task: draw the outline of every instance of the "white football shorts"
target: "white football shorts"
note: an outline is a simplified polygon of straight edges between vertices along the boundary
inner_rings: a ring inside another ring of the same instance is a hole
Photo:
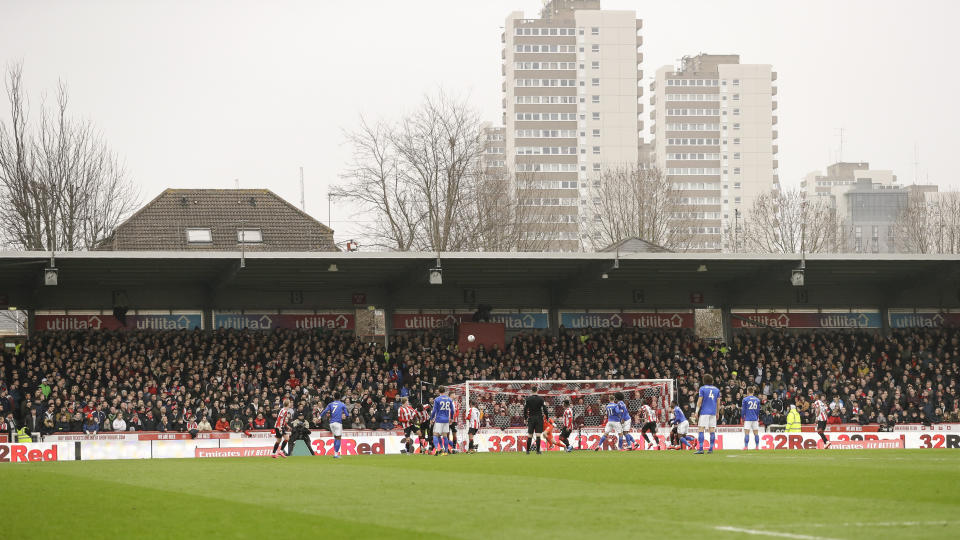
[[[450,427],[448,422],[440,423],[442,422],[435,422],[433,429],[433,435],[444,435],[450,433]]]
[[[747,431],[752,431],[750,430],[758,431],[759,429],[759,422],[755,420],[756,421],[744,421],[743,426],[744,430]]]
[[[705,428],[716,428],[716,415],[700,415],[698,419],[698,427]]]
[[[623,430],[621,422],[608,421],[605,427],[604,432],[605,435],[612,433],[621,434]]]
[[[330,429],[333,436],[342,436],[343,428],[341,423],[329,423]]]
[[[682,436],[687,434],[689,430],[689,423],[686,419],[678,424],[677,425],[677,433]]]
[[[625,432],[629,432],[631,429],[632,419],[628,419],[628,420],[622,422],[622,431]]]

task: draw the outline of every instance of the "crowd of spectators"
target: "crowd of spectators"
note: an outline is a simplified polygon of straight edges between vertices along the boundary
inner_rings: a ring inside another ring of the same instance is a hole
[[[395,427],[399,400],[407,395],[415,405],[434,396],[436,386],[472,380],[674,378],[679,404],[691,414],[702,374],[712,373],[723,394],[719,423],[738,424],[741,400],[748,386],[755,386],[764,404],[763,421],[766,425],[782,423],[786,408],[795,403],[805,423],[813,422],[811,402],[820,391],[826,394],[833,423],[879,424],[960,422],[958,391],[960,332],[952,329],[895,331],[887,336],[868,332],[742,333],[729,344],[702,341],[685,331],[635,330],[562,330],[558,336],[524,333],[511,339],[503,350],[459,352],[449,334],[412,333],[396,336],[387,351],[382,344],[362,342],[349,333],[278,330],[271,332],[211,331],[46,332],[31,337],[17,354],[4,351],[0,368],[0,410],[6,425],[27,426],[31,432],[175,431],[212,430],[237,432],[271,427],[282,396],[292,397],[298,415],[315,427],[322,427],[315,417],[334,393],[341,393],[351,409],[350,428],[387,429]],[[516,415],[505,404],[488,412],[490,425],[508,427]]]

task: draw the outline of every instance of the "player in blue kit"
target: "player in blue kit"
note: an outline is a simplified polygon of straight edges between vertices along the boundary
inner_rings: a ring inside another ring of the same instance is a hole
[[[673,401],[673,416],[669,422],[675,426],[681,447],[684,446],[693,446],[694,438],[688,434],[689,426],[688,420],[676,401]]]
[[[741,416],[743,421],[744,439],[744,450],[747,450],[749,446],[749,431],[752,430],[754,434],[755,445],[758,450],[760,441],[759,434],[759,424],[760,400],[755,395],[755,389],[752,385],[747,391],[748,395],[743,398]]]
[[[439,389],[440,395],[435,398],[431,413],[431,420],[433,423],[433,437],[435,448],[440,450],[443,455],[447,455],[451,447],[451,443],[448,439],[450,432],[450,422],[452,421],[454,413],[454,404],[451,398],[447,395],[445,387],[440,386]]]
[[[334,458],[340,458],[341,441],[343,429],[342,425],[345,418],[349,417],[346,405],[342,402],[340,394],[334,394],[334,401],[330,402],[318,416],[322,419],[324,415],[330,414],[330,430],[334,437],[334,449],[335,451]]]
[[[713,385],[713,377],[709,374],[705,374],[702,379],[703,384],[700,388],[697,403],[695,416],[697,416],[698,424],[698,438],[699,448],[695,454],[703,454],[704,440],[704,428],[708,429],[710,434],[710,448],[708,453],[712,453],[715,444],[716,417],[718,409],[720,397],[720,392],[718,388]]]
[[[604,413],[607,418],[603,436],[599,439],[594,450],[598,451],[602,449],[604,443],[612,433],[619,440],[622,433],[622,424],[621,419],[625,415],[629,415],[629,412],[617,402],[616,396],[610,396],[610,402],[604,406]]]
[[[619,439],[618,444],[619,449],[624,449],[624,441],[627,445],[627,448],[631,450],[634,449],[636,443],[630,432],[632,423],[632,417],[627,406],[624,402],[625,397],[622,392],[616,392],[615,397],[617,403],[621,408],[621,421],[622,435]]]

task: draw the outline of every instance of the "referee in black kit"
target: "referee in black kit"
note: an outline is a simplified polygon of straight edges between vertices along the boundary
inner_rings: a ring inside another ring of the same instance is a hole
[[[547,414],[546,406],[543,398],[539,395],[536,386],[531,395],[526,398],[524,409],[524,415],[527,421],[528,431],[528,443],[526,453],[530,454],[531,442],[534,441],[536,446],[536,453],[540,455],[540,435],[543,431],[544,419]]]

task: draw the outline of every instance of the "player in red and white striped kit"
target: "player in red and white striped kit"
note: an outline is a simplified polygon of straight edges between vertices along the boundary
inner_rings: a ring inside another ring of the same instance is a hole
[[[475,453],[477,449],[477,445],[474,442],[474,437],[477,433],[481,424],[482,414],[478,407],[474,406],[469,409],[467,414],[468,436],[468,444],[467,453]]]
[[[291,444],[289,439],[290,433],[289,421],[292,414],[291,399],[283,399],[283,406],[278,413],[274,428],[276,438],[272,458],[285,457],[292,452]],[[282,449],[287,446],[286,453]]]
[[[419,452],[426,452],[428,443],[432,448],[432,432],[430,424],[430,405],[428,404],[424,403],[418,413],[418,419],[420,423],[420,439]]]
[[[461,411],[457,400],[453,400],[453,412],[450,423],[450,453],[452,454],[456,453],[458,444],[457,433],[458,422],[460,422]]]
[[[414,448],[412,436],[414,434],[421,438],[421,433],[419,425],[420,418],[418,412],[409,403],[409,399],[405,397],[402,401],[402,404],[398,411],[398,420],[404,432],[404,438],[400,441],[405,444],[405,452],[411,454],[414,452]]]
[[[825,401],[826,396],[822,392],[817,395],[818,399],[813,404],[813,408],[816,418],[816,429],[824,443],[824,448],[830,448],[830,442],[827,438],[824,433],[827,423],[829,408]]]
[[[657,438],[657,415],[654,409],[645,403],[641,406],[640,413],[642,421],[641,434],[648,445],[646,449],[659,449],[659,442]]]
[[[565,408],[562,419],[562,427],[558,439],[564,444],[566,452],[572,452],[572,446],[569,439],[574,425],[574,414],[570,399],[564,399],[563,403]]]

